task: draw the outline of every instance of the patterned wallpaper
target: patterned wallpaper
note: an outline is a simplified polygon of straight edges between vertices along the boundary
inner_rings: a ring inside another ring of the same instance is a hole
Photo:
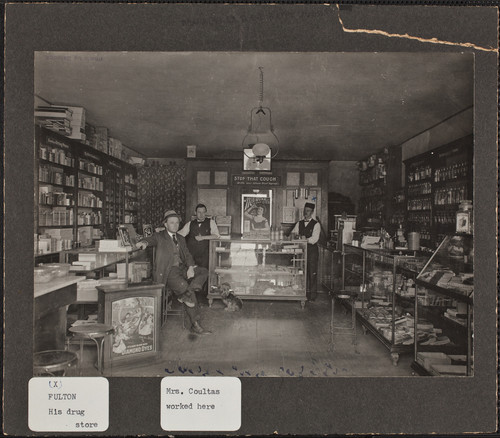
[[[138,232],[142,234],[142,224],[151,224],[155,227],[161,225],[165,210],[174,209],[183,219],[185,217],[186,193],[185,189],[186,171],[186,165],[166,164],[139,168],[138,171],[138,197],[139,203],[138,222]]]

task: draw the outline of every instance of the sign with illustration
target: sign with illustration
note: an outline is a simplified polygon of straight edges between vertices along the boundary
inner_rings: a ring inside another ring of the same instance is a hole
[[[242,238],[247,239],[270,239],[270,231],[272,224],[272,191],[266,190],[258,193],[246,194],[242,194]]]
[[[111,356],[113,358],[155,351],[155,337],[159,334],[155,333],[154,312],[155,297],[132,297],[114,301],[112,304],[112,323],[115,333],[113,337]]]

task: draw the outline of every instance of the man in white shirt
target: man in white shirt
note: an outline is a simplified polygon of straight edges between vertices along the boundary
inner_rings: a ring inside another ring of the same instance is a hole
[[[216,223],[213,219],[206,217],[207,207],[203,204],[198,204],[195,209],[196,218],[192,221],[188,221],[178,233],[186,239],[187,246],[197,265],[209,270],[209,241],[220,237]],[[208,304],[207,293],[208,293],[206,282],[198,294],[198,300],[202,306]]]
[[[179,234],[186,238],[186,242],[189,250],[193,257],[197,265],[209,269],[209,241],[212,239],[218,239],[220,236],[216,223],[213,219],[206,217],[207,207],[203,204],[198,204],[195,209],[196,219],[188,222],[184,226],[178,233]]]
[[[309,302],[314,302],[317,296],[317,274],[319,255],[318,245],[317,244],[320,237],[321,229],[319,222],[315,220],[312,216],[316,205],[312,203],[306,203],[304,207],[304,219],[297,222],[291,233],[307,238],[307,278],[306,295]]]

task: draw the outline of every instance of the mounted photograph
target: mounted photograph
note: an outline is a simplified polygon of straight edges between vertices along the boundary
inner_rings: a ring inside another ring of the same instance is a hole
[[[209,376],[308,378],[369,377],[474,377],[474,332],[474,175],[475,171],[474,88],[474,53],[468,52],[273,52],[37,51],[34,55],[34,304],[33,375],[128,377]]]

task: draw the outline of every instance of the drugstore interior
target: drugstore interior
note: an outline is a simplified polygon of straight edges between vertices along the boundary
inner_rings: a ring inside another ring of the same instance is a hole
[[[64,372],[68,375],[148,376],[195,374],[264,377],[404,376],[419,375],[449,376],[473,375],[473,56],[465,53],[421,53],[37,52],[35,58],[35,189],[34,226],[35,374]],[[201,202],[217,226],[220,237],[209,242],[209,280],[198,298],[202,323],[213,333],[208,336],[194,334],[187,326],[184,308],[163,285],[151,281],[155,257],[153,249],[138,250],[133,243],[161,228],[165,211],[176,210],[184,223],[190,221]],[[291,232],[307,204],[314,204],[314,214],[321,227],[317,273],[318,300],[307,300],[308,243]],[[269,226],[265,231],[252,230],[245,207],[257,199]],[[243,304],[239,311],[227,312],[218,289],[227,282]]]

